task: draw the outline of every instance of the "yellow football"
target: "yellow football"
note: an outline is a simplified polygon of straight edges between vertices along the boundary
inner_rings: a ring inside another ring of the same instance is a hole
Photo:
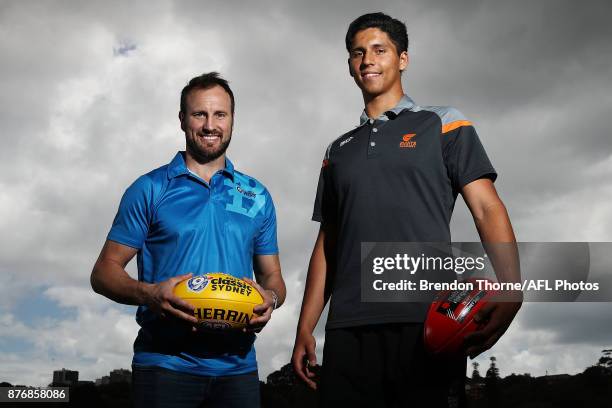
[[[194,314],[201,328],[218,330],[241,329],[247,326],[249,322],[255,315],[253,311],[254,306],[263,303],[263,299],[258,290],[242,279],[223,273],[210,273],[201,275],[193,276],[189,279],[179,282],[174,289],[175,295],[187,301],[194,306]]]

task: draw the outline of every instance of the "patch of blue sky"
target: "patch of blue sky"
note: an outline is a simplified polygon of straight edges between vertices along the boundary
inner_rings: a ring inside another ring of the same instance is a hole
[[[32,342],[26,339],[10,337],[0,336],[0,352],[5,353],[27,353],[31,352],[34,348]]]
[[[137,49],[137,45],[135,43],[129,42],[121,42],[119,45],[113,48],[113,55],[116,56],[127,56],[131,53]]]
[[[72,308],[62,307],[55,301],[43,295],[43,289],[31,292],[37,295],[22,298],[14,307],[12,312],[16,319],[20,321],[25,325],[29,327],[43,326],[50,320],[58,320],[75,319],[77,315],[77,308]]]

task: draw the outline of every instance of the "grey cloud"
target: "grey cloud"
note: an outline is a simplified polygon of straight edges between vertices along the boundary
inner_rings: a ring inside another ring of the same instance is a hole
[[[546,304],[530,304],[521,311],[521,328],[528,330],[547,330],[555,333],[555,343],[567,346],[574,344],[586,344],[594,347],[609,348],[612,344],[612,327],[606,323],[612,321],[612,310],[608,303],[548,303]]]

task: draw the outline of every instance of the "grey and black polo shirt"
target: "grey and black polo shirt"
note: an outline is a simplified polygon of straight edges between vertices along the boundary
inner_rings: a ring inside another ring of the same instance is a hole
[[[376,119],[370,119],[363,112],[360,126],[336,139],[327,149],[320,175],[312,220],[336,225],[338,231],[336,261],[336,272],[332,279],[332,295],[326,329],[381,323],[404,322],[423,322],[427,306],[409,303],[361,303],[360,272],[360,242],[450,242],[450,219],[458,193],[463,186],[479,178],[495,179],[497,175],[491,164],[472,124],[455,108],[434,106],[419,107],[405,94],[397,106]]]

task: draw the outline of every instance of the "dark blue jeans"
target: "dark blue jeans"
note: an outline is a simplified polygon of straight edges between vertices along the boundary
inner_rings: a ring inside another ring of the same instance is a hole
[[[213,407],[260,408],[259,380],[257,371],[241,375],[210,377],[200,376],[177,372],[157,367],[133,367],[132,384],[135,408],[186,408]]]

